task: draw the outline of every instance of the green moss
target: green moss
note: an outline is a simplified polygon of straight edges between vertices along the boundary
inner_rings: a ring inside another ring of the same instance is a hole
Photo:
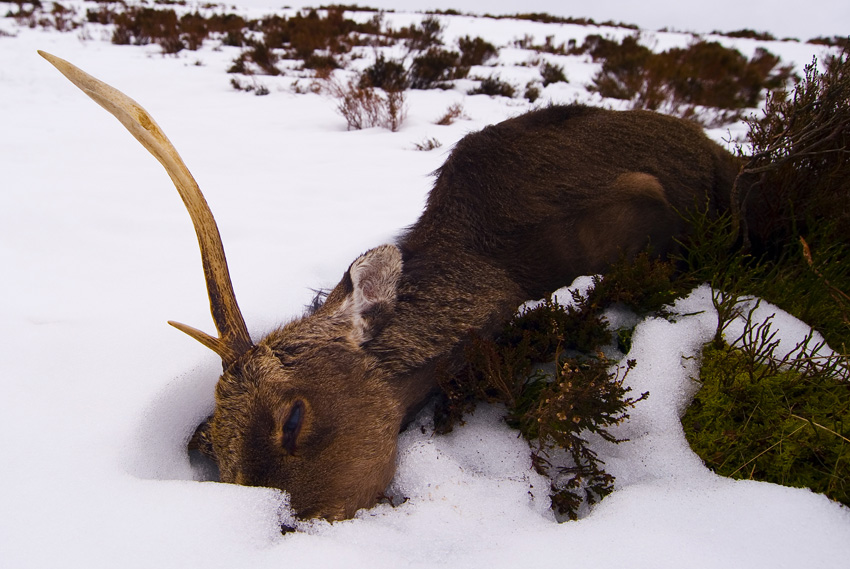
[[[682,420],[686,436],[692,448],[705,462],[707,466],[719,474],[737,479],[759,480],[795,487],[806,487],[850,506],[850,383],[835,374],[803,369],[782,370],[768,364],[756,362],[744,351],[726,346],[718,348],[706,345],[700,375],[702,386]]]

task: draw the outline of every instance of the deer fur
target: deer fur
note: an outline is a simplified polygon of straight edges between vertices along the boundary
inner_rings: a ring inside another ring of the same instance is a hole
[[[525,300],[539,298],[583,275],[600,273],[623,254],[634,255],[648,245],[659,255],[667,254],[687,228],[678,212],[693,208],[725,209],[738,166],[734,158],[689,122],[650,112],[618,112],[575,105],[545,107],[463,137],[439,171],[422,216],[392,244],[380,245],[356,259],[318,309],[277,329],[254,344],[238,322],[220,314],[236,301],[217,298],[230,286],[226,268],[209,268],[202,234],[197,224],[213,313],[220,339],[183,325],[176,325],[221,355],[224,370],[215,389],[216,411],[195,433],[194,442],[217,462],[222,482],[279,488],[289,493],[293,510],[301,518],[345,519],[375,504],[394,476],[398,433],[436,389],[436,375],[459,369],[465,342],[474,334],[491,336]],[[87,93],[110,110],[89,77],[56,57],[44,55],[76,84],[88,84]],[[136,122],[167,141],[147,114]],[[138,110],[130,99],[117,107]],[[208,283],[225,277],[226,285]]]

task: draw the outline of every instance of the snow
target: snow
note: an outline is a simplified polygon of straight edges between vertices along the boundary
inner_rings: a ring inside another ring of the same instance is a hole
[[[845,0],[813,0],[802,5],[792,0],[717,0],[709,3],[690,0],[652,0],[641,2],[629,0],[595,0],[591,3],[563,0],[525,0],[521,3],[510,0],[371,0],[358,5],[402,12],[434,10],[453,10],[466,14],[489,14],[498,15],[541,12],[564,17],[591,18],[598,22],[610,21],[637,25],[646,30],[666,29],[709,33],[714,31],[729,32],[744,29],[769,32],[779,38],[796,38],[804,41],[820,36],[846,36],[850,19],[850,6]],[[272,0],[239,0],[234,4],[270,9],[288,6],[296,8],[314,6],[318,4],[309,0],[298,0],[283,2]]]
[[[391,492],[409,498],[404,504],[377,506],[344,523],[304,523],[299,532],[281,535],[277,526],[286,512],[285,497],[277,491],[204,482],[185,454],[185,441],[211,407],[219,363],[215,355],[165,324],[169,318],[212,330],[195,239],[189,220],[165,173],[118,124],[34,53],[40,48],[70,60],[141,102],[164,128],[201,185],[220,226],[241,308],[254,338],[304,309],[315,289],[334,285],[353,258],[416,221],[436,169],[462,135],[528,109],[526,101],[464,95],[460,90],[410,93],[408,120],[398,134],[379,129],[347,132],[331,98],[292,92],[287,78],[265,79],[272,94],[259,98],[232,90],[226,70],[237,51],[208,44],[201,50],[163,58],[156,47],[113,46],[102,27],[64,34],[18,27],[1,18],[0,51],[0,267],[0,363],[0,568],[69,567],[279,567],[305,563],[321,567],[512,567],[528,565],[666,567],[842,567],[850,557],[850,511],[810,491],[717,477],[687,448],[678,419],[694,390],[699,348],[713,334],[715,317],[705,286],[677,304],[678,322],[650,319],[639,324],[630,356],[639,362],[627,379],[635,392],[651,391],[615,434],[632,439],[620,445],[595,444],[618,489],[579,521],[558,525],[546,505],[547,482],[529,468],[528,446],[500,420],[500,409],[483,406],[449,436],[430,435],[427,414],[401,436],[398,470]],[[529,33],[547,34],[538,24],[458,18],[449,27],[451,35],[479,34],[499,45]],[[800,67],[817,51],[816,46],[776,43],[770,49]],[[592,99],[575,80],[565,92],[549,88],[543,94],[561,101]],[[467,118],[447,127],[432,124],[454,102],[462,103]],[[776,318],[788,338],[806,335],[806,325],[784,314]],[[434,136],[444,145],[431,153],[415,151],[414,144]],[[555,26],[547,35],[596,32]],[[497,70],[510,79],[513,67]]]

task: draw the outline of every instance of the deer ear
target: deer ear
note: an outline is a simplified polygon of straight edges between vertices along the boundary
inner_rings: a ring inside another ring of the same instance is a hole
[[[346,307],[352,320],[352,340],[360,344],[372,339],[388,321],[395,307],[399,282],[402,270],[401,251],[395,245],[383,245],[365,253],[351,264],[349,272],[353,290]]]

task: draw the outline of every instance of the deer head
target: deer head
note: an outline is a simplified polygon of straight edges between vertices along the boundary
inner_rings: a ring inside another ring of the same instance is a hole
[[[95,101],[116,117],[166,169],[187,208],[198,238],[213,320],[218,332],[217,337],[177,322],[168,322],[220,355],[224,369],[216,388],[216,406],[214,414],[193,436],[199,447],[216,461],[222,482],[278,488],[289,492],[291,505],[299,517],[335,520],[352,517],[357,509],[373,505],[392,479],[395,466],[396,440],[405,413],[398,394],[384,379],[375,358],[362,348],[385,324],[394,309],[402,263],[400,251],[394,245],[385,245],[369,251],[356,260],[316,313],[289,323],[256,343],[252,342],[235,297],[218,228],[199,187],[179,155],[153,118],[137,102],[64,60],[40,51],[41,55]]]

